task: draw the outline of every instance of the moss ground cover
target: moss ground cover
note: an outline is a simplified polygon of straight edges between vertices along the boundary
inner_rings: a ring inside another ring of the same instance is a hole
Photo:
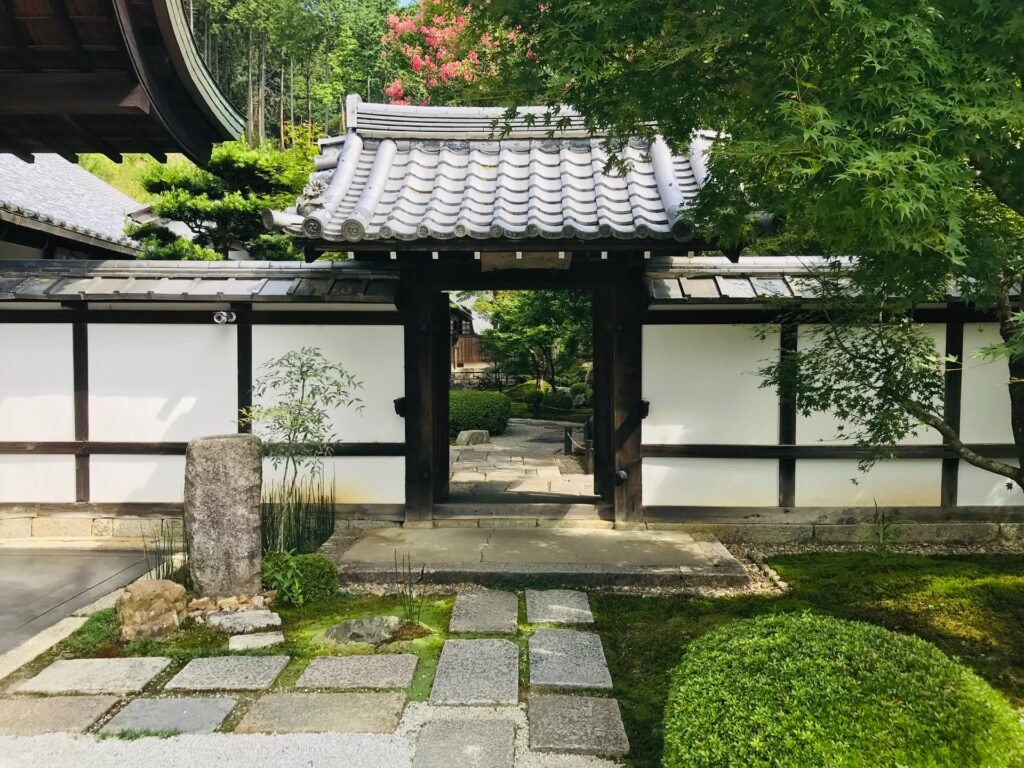
[[[601,634],[631,745],[630,766],[652,768],[661,765],[664,739],[663,718],[673,670],[679,664],[690,644],[710,631],[739,619],[786,612],[810,611],[831,616],[861,620],[926,639],[951,656],[957,657],[1016,706],[1024,706],[1024,556],[1008,555],[949,557],[898,556],[880,557],[867,553],[815,554],[772,558],[771,564],[793,588],[785,597],[752,596],[726,599],[675,597],[650,598],[594,593],[590,596],[598,630]],[[779,756],[778,766],[787,765],[784,754]]]

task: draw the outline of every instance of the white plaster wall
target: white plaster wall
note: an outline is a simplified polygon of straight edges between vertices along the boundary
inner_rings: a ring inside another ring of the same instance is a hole
[[[1010,422],[1010,405],[1007,385],[1009,377],[1008,366],[1005,358],[994,358],[982,357],[977,354],[983,347],[1001,342],[996,323],[971,323],[964,326],[964,342],[961,413],[961,438],[967,442],[990,443],[1013,443]]]
[[[185,456],[145,456],[93,455],[90,459],[90,499],[95,502],[120,502],[181,503],[183,499]]]
[[[322,472],[327,485],[334,484],[335,504],[402,504],[405,500],[405,458],[400,457],[329,457],[322,460]],[[269,460],[264,459],[264,489],[273,481],[279,481],[283,473],[283,467],[275,468]],[[300,474],[308,478],[309,472],[305,471]]]
[[[721,444],[776,444],[778,437],[778,397],[774,390],[760,388],[761,378],[756,371],[770,360],[777,360],[779,352],[779,336],[773,332],[763,341],[754,337],[755,327],[748,325],[710,325],[648,325],[643,328],[643,397],[651,403],[650,414],[643,422],[643,442],[650,444],[716,443]]]
[[[846,444],[850,442],[839,438],[843,433],[837,430],[841,423],[830,413],[815,413],[808,417],[797,414],[797,444],[803,445],[812,444]],[[916,435],[909,435],[902,444],[919,444],[932,445],[941,444],[942,440],[938,432],[933,429],[921,426]],[[937,353],[944,354],[945,346],[945,326],[941,324],[923,324],[924,332],[935,340]],[[801,326],[798,331],[798,349],[805,349],[810,339],[811,326]]]
[[[973,466],[962,460],[959,463],[957,499],[959,506],[985,506],[1024,505],[1024,494],[1018,486],[1007,479]],[[1018,464],[1012,460],[1007,463]]]
[[[778,502],[778,464],[777,460],[741,459],[644,458],[643,463],[643,505],[648,506],[776,506]]]
[[[941,460],[924,459],[883,461],[878,463],[867,473],[860,473],[855,460],[809,459],[796,461],[796,488],[795,501],[797,506],[850,506],[871,507],[875,503],[888,506],[938,506],[941,500]]]
[[[303,347],[318,347],[328,360],[340,363],[364,385],[358,393],[364,403],[361,416],[354,408],[338,408],[332,412],[332,426],[340,442],[405,442],[405,421],[395,413],[393,400],[404,395],[404,332],[402,326],[340,326],[258,325],[253,327],[253,381],[261,375],[260,367],[269,360]]]
[[[47,503],[74,502],[76,497],[75,486],[75,458],[70,455],[0,455],[0,502]]]
[[[231,433],[237,431],[236,328],[217,325],[206,325],[93,324],[89,326],[89,403],[90,439],[100,441],[185,441],[198,436]]]
[[[0,377],[0,441],[74,441],[74,426],[72,334],[71,324],[57,323],[53,324],[0,324],[0,358],[3,362]]]

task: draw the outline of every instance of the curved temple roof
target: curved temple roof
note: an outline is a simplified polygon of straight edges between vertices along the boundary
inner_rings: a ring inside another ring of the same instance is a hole
[[[446,239],[553,239],[691,240],[693,231],[679,217],[706,178],[707,136],[696,137],[687,154],[674,155],[660,137],[651,142],[632,140],[620,151],[628,172],[605,171],[609,159],[601,137],[588,134],[579,115],[566,111],[546,121],[547,107],[527,107],[507,122],[504,108],[456,108],[370,104],[351,94],[347,102],[348,134],[321,142],[315,170],[296,207],[285,212],[266,211],[266,226],[309,241],[349,243],[367,240],[408,241]]]

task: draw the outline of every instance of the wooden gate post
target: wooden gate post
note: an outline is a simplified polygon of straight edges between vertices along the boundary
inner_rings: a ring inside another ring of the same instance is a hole
[[[612,332],[611,336],[612,420],[613,461],[615,472],[612,499],[616,525],[642,522],[643,517],[642,498],[641,426],[642,422],[642,321],[648,298],[643,278],[642,262],[639,257],[631,258],[624,256],[615,271],[615,281],[610,303]]]
[[[427,273],[429,254],[403,254],[401,274],[401,309],[404,315],[405,447],[405,523],[428,524],[432,522],[434,495],[433,483],[435,470],[435,385],[437,345],[432,342],[437,301]]]

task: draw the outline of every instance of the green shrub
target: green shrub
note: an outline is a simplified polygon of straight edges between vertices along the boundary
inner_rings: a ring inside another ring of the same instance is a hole
[[[666,712],[663,768],[766,768],[770,766],[857,768],[1021,768],[1024,764],[1024,733],[1009,702],[971,671],[920,638],[897,634],[873,625],[805,614],[768,616],[731,623],[694,641],[674,674]]]
[[[328,558],[318,554],[305,554],[295,557],[300,577],[304,602],[309,603],[323,602],[335,596],[339,587],[339,576],[337,568]]]
[[[551,390],[551,385],[546,381],[541,380],[539,389],[536,380],[531,379],[510,388],[506,391],[507,396],[514,402],[526,402],[528,397],[534,392],[540,391],[542,394]]]
[[[571,412],[573,409],[572,394],[561,390],[557,392],[552,392],[544,394],[541,403],[543,408],[558,411]]]
[[[507,427],[510,416],[511,406],[509,398],[502,394],[493,392],[463,391],[451,391],[449,395],[449,432],[451,437],[456,437],[462,430],[486,430],[492,435],[502,434]]]
[[[533,389],[524,395],[522,402],[531,407],[542,402],[546,394],[541,390],[537,389]]]
[[[570,393],[573,397],[579,396],[581,395],[586,396],[589,389],[585,383],[581,382],[578,382],[571,385],[569,389]]]
[[[276,590],[280,601],[297,606],[324,601],[334,596],[338,589],[338,571],[332,562],[322,555],[314,554],[295,555],[287,552],[273,552],[264,556],[262,563],[262,580],[265,587]]]

